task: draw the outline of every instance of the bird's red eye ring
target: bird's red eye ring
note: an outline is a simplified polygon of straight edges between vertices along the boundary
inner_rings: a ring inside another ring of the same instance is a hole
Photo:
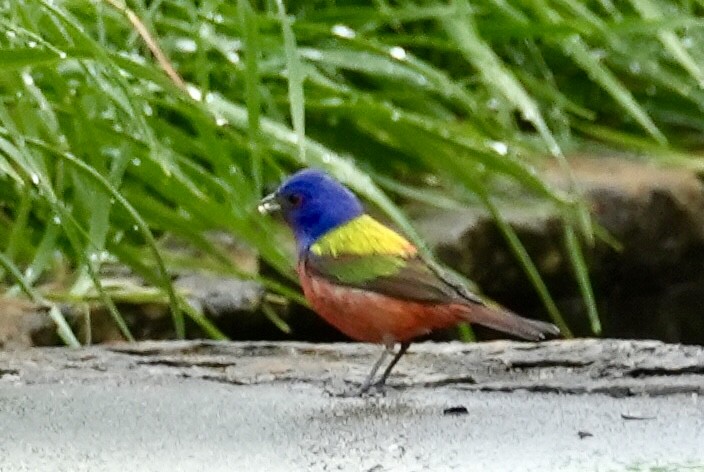
[[[291,194],[286,197],[286,198],[289,204],[295,207],[299,207],[302,202],[302,198],[301,195],[297,194]]]

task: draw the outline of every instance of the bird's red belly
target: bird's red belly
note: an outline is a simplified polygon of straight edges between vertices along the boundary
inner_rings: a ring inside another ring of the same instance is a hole
[[[462,320],[462,313],[467,310],[465,306],[453,304],[436,305],[392,298],[378,293],[333,284],[322,278],[306,274],[299,266],[299,275],[305,296],[319,315],[329,323],[348,336],[359,341],[389,344],[405,341],[427,334],[434,330],[453,326]]]

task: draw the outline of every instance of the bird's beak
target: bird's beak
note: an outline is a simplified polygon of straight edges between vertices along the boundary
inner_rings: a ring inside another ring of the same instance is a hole
[[[281,210],[281,206],[276,200],[276,194],[272,193],[263,198],[260,202],[257,208],[261,214],[265,214]]]

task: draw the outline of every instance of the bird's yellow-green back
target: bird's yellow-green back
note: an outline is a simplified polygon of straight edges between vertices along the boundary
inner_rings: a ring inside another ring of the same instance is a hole
[[[398,233],[387,227],[368,215],[363,214],[336,228],[321,237],[309,248],[314,255],[335,257],[339,255],[392,255],[402,257],[410,257],[416,254],[417,250],[411,243]]]

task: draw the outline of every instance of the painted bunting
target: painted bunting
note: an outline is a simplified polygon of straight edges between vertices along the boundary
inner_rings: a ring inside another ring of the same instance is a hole
[[[298,255],[297,270],[305,296],[317,313],[329,323],[351,338],[359,341],[383,344],[386,348],[357,393],[365,393],[373,386],[383,386],[392,369],[407,350],[412,340],[436,330],[453,326],[461,322],[475,323],[528,340],[536,341],[560,332],[553,324],[524,318],[497,306],[488,304],[447,273],[422,258],[414,245],[398,233],[366,214],[358,198],[348,189],[323,171],[308,168],[291,176],[274,192],[260,201],[259,212],[266,213],[279,210],[296,237]],[[400,348],[377,381],[373,382],[377,372],[397,342]]]

